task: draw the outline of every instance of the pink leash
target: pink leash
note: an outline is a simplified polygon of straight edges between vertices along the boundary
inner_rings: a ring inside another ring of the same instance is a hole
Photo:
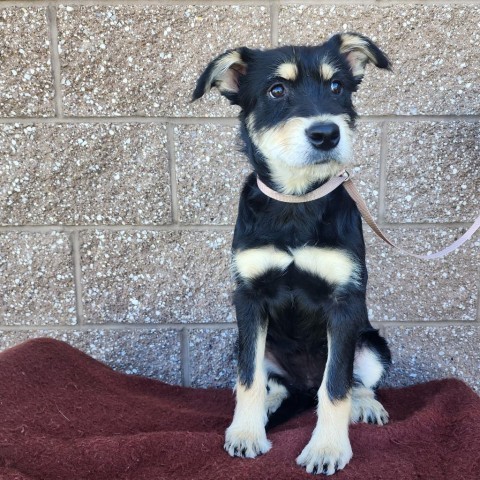
[[[350,178],[349,173],[344,170],[338,176],[333,177],[320,187],[304,195],[290,195],[279,193],[270,188],[266,185],[257,177],[257,185],[262,192],[269,197],[275,200],[287,203],[300,203],[312,201],[320,198],[326,195],[342,185],[356,204],[364,220],[381,239],[404,254],[409,255],[424,260],[438,259],[452,252],[472,237],[475,232],[480,228],[480,214],[476,219],[472,226],[458,239],[452,244],[438,252],[424,255],[420,255],[409,252],[399,247],[385,235],[376,223],[366,204]]]

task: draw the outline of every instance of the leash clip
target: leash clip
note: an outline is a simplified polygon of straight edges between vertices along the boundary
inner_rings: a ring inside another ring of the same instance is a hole
[[[350,174],[347,170],[343,170],[338,176],[343,178],[344,180],[344,182],[348,180],[350,178]]]

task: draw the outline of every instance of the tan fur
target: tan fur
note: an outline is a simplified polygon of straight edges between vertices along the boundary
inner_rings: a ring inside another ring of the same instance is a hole
[[[233,419],[231,424],[226,431],[225,444],[224,448],[231,456],[235,456],[236,452],[240,452],[245,449],[245,456],[249,458],[254,458],[258,454],[267,452],[271,448],[271,444],[267,439],[265,430],[265,426],[267,419],[266,402],[267,392],[266,388],[267,382],[267,376],[263,366],[263,361],[265,352],[266,334],[266,330],[260,330],[256,345],[254,378],[251,387],[247,388],[238,381],[236,387],[236,405]]]
[[[268,415],[270,415],[276,411],[280,406],[285,399],[289,396],[288,391],[285,386],[282,385],[271,378],[268,382],[269,391],[268,391],[266,399],[265,409]]]
[[[211,73],[209,80],[206,85],[207,85],[207,90],[212,83],[217,82],[217,86],[220,91],[230,91],[234,92],[238,91],[238,85],[237,85],[234,72],[230,70],[232,66],[236,64],[245,68],[246,65],[241,58],[240,53],[236,51],[233,51],[218,60]]]
[[[245,279],[252,279],[257,277],[274,268],[279,268],[284,271],[292,262],[293,258],[289,254],[283,251],[279,250],[272,246],[261,247],[235,252],[233,260],[234,270],[241,277]]]
[[[244,279],[251,280],[256,278],[274,268],[285,270],[293,261],[296,267],[319,277],[334,285],[343,285],[349,282],[357,282],[359,278],[358,266],[349,255],[340,249],[324,248],[309,246],[293,249],[288,253],[270,245],[235,252],[233,262],[235,273]]]
[[[343,469],[352,457],[352,451],[348,435],[348,429],[351,411],[351,394],[349,393],[345,399],[332,402],[328,396],[327,387],[327,380],[330,361],[331,343],[330,337],[328,334],[328,341],[329,353],[324,377],[318,393],[318,408],[317,413],[318,417],[317,424],[313,432],[310,440],[297,459],[297,463],[305,467],[307,472],[311,474],[316,466],[322,471],[323,465],[328,464],[327,474],[334,474],[336,463],[339,469]]]
[[[234,272],[245,280],[252,280],[275,268],[285,271],[293,261],[299,269],[317,276],[331,284],[341,286],[351,282],[359,282],[358,266],[350,256],[340,249],[311,247],[307,246],[294,249],[288,253],[278,249],[271,245],[267,245],[263,247],[249,249],[235,252],[233,260]]]
[[[350,418],[352,423],[361,422],[368,423],[369,417],[375,424],[382,425],[388,423],[389,417],[388,413],[379,401],[375,399],[375,394],[371,389],[363,386],[357,386],[352,389],[352,406]]]
[[[322,63],[319,68],[320,74],[323,80],[328,80],[332,79],[336,71],[335,67],[328,63]]]
[[[369,50],[367,42],[358,36],[349,34],[343,34],[341,37],[341,41],[340,52],[346,55],[347,60],[350,65],[354,76],[363,76],[366,64],[370,61],[376,64],[375,56]]]
[[[295,117],[273,128],[256,131],[254,127],[256,121],[252,113],[246,120],[247,128],[255,145],[264,156],[270,169],[273,180],[281,193],[292,194],[303,194],[312,183],[327,179],[338,173],[342,164],[348,163],[352,157],[352,132],[348,126],[346,115],[324,115],[309,117]],[[301,163],[312,148],[304,131],[315,122],[334,122],[339,126],[341,138],[340,143],[334,150],[332,161],[307,165]]]
[[[298,75],[298,68],[296,64],[291,62],[287,62],[280,65],[279,65],[276,71],[276,75],[286,80],[291,81],[295,81]]]
[[[318,421],[311,438],[309,442],[298,458],[296,462],[306,467],[306,472],[311,473],[317,464],[321,471],[324,464],[328,464],[327,474],[333,474],[335,470],[336,463],[339,469],[343,469],[350,460],[352,456],[352,451],[348,435],[348,427],[350,419],[351,405],[351,398],[349,396],[343,400],[333,403],[329,398],[325,388],[320,387],[318,398]]]
[[[280,186],[279,191],[286,194],[304,194],[312,183],[330,178],[338,173],[340,169],[337,162],[329,162],[325,164],[313,165],[302,167],[292,167],[287,165],[283,165],[279,162],[271,161],[270,166],[272,174],[272,178],[276,185]]]
[[[310,247],[304,247],[292,251],[295,259],[295,265],[300,269],[308,272],[321,278],[334,285],[342,285],[352,281],[357,281],[359,276],[357,265],[348,254],[339,249]]]

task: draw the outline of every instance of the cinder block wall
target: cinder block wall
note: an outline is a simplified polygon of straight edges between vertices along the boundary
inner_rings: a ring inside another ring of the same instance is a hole
[[[370,69],[355,102],[361,115],[356,143],[356,181],[385,230],[406,248],[425,253],[450,243],[469,226],[479,211],[480,101],[480,7],[476,0],[375,1],[319,0],[300,5],[290,1],[205,1],[191,6],[182,1],[9,1],[0,2],[0,344],[3,349],[32,337],[49,336],[64,340],[119,369],[191,386],[231,386],[234,375],[235,318],[230,303],[229,251],[240,185],[250,167],[236,148],[237,111],[215,93],[192,105],[188,101],[197,76],[212,57],[234,46],[268,47],[290,43],[315,44],[340,31],[355,30],[372,37],[390,56],[394,66],[393,74]],[[396,386],[454,374],[480,389],[479,236],[445,260],[427,263],[401,256],[374,238],[366,227],[370,273],[369,306],[372,322],[389,337],[396,362],[389,381]]]

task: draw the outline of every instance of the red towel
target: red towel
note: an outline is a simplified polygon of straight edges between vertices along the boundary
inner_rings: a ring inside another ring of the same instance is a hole
[[[233,392],[225,390],[204,390],[170,386],[154,380],[118,373],[64,343],[49,339],[36,339],[0,353],[0,480],[83,480],[236,479],[285,479],[314,478],[296,465],[295,459],[308,440],[315,423],[315,413],[310,411],[269,432],[274,447],[265,455],[256,459],[232,459],[223,450],[223,434],[231,419],[234,403]],[[347,468],[335,475],[334,479],[397,480],[410,479],[447,480],[480,480],[480,398],[461,381],[450,379],[399,389],[385,389],[380,392],[380,399],[391,415],[391,422],[385,427],[363,424],[351,426],[350,435],[354,456]]]

